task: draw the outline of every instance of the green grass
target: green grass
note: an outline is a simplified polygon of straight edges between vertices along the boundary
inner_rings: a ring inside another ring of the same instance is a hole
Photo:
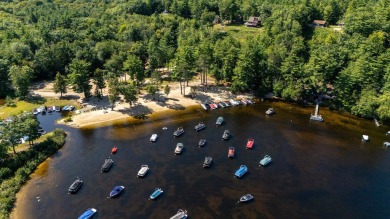
[[[222,26],[221,24],[214,25],[214,27],[215,30],[225,31],[235,38],[240,41],[246,40],[247,37],[252,37],[262,33],[263,29],[261,28],[246,27],[242,24],[230,24]]]
[[[30,113],[33,109],[43,105],[48,106],[54,106],[52,105],[58,106],[73,105],[77,107],[78,106],[77,101],[73,100],[59,99],[49,99],[42,98],[38,99],[25,101],[24,100],[20,101],[14,100],[16,104],[16,107],[9,107],[3,106],[0,110],[0,118],[3,119],[14,115],[19,114],[25,111],[30,111]]]

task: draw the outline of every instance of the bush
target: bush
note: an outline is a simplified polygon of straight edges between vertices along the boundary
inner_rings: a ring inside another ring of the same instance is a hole
[[[6,179],[12,176],[12,172],[11,169],[10,169],[6,167],[5,168],[1,168],[0,171],[0,178],[1,180]]]

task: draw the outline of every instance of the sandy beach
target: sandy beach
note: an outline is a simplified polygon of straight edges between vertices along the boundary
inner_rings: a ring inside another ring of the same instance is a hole
[[[137,102],[130,107],[129,103],[125,102],[122,97],[117,101],[113,110],[112,109],[107,97],[108,91],[107,89],[103,91],[103,99],[99,99],[95,97],[91,97],[87,99],[83,99],[83,94],[76,93],[70,90],[63,96],[66,98],[70,98],[75,99],[79,103],[78,110],[74,111],[71,122],[65,123],[64,120],[57,121],[75,127],[81,127],[120,120],[132,117],[135,118],[153,114],[158,112],[162,112],[166,110],[171,111],[181,111],[191,106],[200,106],[201,103],[207,100],[218,102],[222,100],[239,99],[249,96],[245,94],[232,94],[227,87],[219,86],[215,86],[213,82],[209,82],[207,87],[201,85],[200,80],[192,80],[185,88],[185,97],[181,92],[179,82],[172,82],[168,84],[171,90],[167,97],[163,92],[161,88],[158,99],[156,95],[152,96],[146,93],[146,91],[142,91]],[[54,94],[52,83],[46,83],[42,89],[35,90],[34,93],[43,97],[50,98],[59,98],[59,94]],[[186,96],[191,92],[191,87],[196,87],[195,95],[192,97]]]

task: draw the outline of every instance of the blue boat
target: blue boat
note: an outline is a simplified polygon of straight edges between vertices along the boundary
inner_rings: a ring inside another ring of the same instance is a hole
[[[117,196],[123,191],[125,187],[123,186],[115,186],[114,188],[110,193],[110,198]]]
[[[154,200],[155,199],[160,196],[163,192],[164,191],[160,188],[156,188],[154,192],[150,195],[150,199]]]
[[[243,176],[248,170],[247,166],[243,165],[241,165],[239,169],[235,172],[235,176],[239,178]]]
[[[97,211],[96,209],[92,208],[88,208],[82,215],[77,218],[80,219],[89,219],[93,217],[93,216]]]

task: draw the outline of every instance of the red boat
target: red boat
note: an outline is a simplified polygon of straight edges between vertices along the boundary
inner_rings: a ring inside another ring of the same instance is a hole
[[[235,154],[235,148],[233,147],[229,147],[228,154],[228,158],[233,158]]]
[[[115,154],[117,151],[117,147],[115,145],[112,149],[112,154]]]
[[[252,149],[254,144],[254,139],[250,138],[251,139],[248,139],[246,147],[248,149]]]

